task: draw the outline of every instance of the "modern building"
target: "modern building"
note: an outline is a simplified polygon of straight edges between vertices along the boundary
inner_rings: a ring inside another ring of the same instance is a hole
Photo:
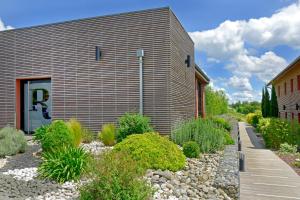
[[[162,134],[169,134],[173,126],[180,121],[191,117],[205,116],[204,88],[209,79],[194,62],[194,43],[169,7],[83,19],[19,29],[9,30],[0,32],[0,127],[10,124],[31,133],[35,128],[48,123],[54,119],[63,119],[76,118],[89,128],[95,131],[99,130],[102,124],[114,122],[126,112],[141,112],[150,117],[155,128]]]
[[[274,78],[267,84],[270,85],[274,85],[277,96],[278,103],[279,113],[280,118],[284,118],[292,120],[298,120],[299,124],[300,122],[300,57],[298,57]]]

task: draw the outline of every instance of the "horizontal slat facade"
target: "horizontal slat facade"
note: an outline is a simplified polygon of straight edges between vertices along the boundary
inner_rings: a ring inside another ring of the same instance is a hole
[[[288,119],[292,119],[292,113],[294,113],[294,119],[298,121],[298,114],[300,113],[300,109],[296,111],[296,104],[300,105],[300,89],[298,89],[298,78],[296,77],[300,76],[300,62],[298,61],[293,67],[293,68],[281,77],[274,81],[274,84],[277,96],[278,104],[280,115],[281,118],[285,118],[285,113],[287,113],[287,117]],[[291,90],[291,79],[293,79],[293,93]],[[286,82],[286,95],[284,89],[284,85]],[[284,104],[286,108],[284,111],[283,106]],[[280,88],[280,92],[278,91],[278,87]]]
[[[175,15],[171,11],[170,16],[171,32],[170,30],[171,38],[170,42],[171,50],[171,58],[170,85],[170,89],[169,91],[171,100],[170,104],[171,128],[173,128],[179,123],[185,120],[193,118],[195,113],[195,79],[194,46],[193,42],[178,20]],[[190,68],[185,63],[188,54],[191,56],[190,61]]]
[[[17,78],[51,76],[52,88],[52,111],[53,119],[68,119],[75,116],[87,127],[95,131],[99,131],[102,124],[114,122],[126,112],[138,111],[139,101],[139,74],[138,60],[136,56],[136,50],[141,48],[145,50],[144,69],[144,89],[145,115],[150,116],[156,129],[163,134],[168,134],[170,130],[170,117],[169,75],[171,66],[170,43],[170,12],[169,8],[158,9],[86,19],[34,27],[0,32],[0,126],[2,127],[8,124],[15,124],[15,82]],[[95,46],[101,46],[102,56],[100,61],[95,61]]]

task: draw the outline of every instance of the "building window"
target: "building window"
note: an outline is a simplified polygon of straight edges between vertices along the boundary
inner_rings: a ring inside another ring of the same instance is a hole
[[[277,93],[279,98],[280,96],[280,86],[278,86],[278,92]]]
[[[298,74],[297,79],[298,90],[300,90],[300,74],[299,76]]]
[[[287,119],[287,112],[285,112],[285,119]]]
[[[294,120],[294,113],[292,111],[291,116],[292,120]]]
[[[298,113],[298,123],[300,123],[300,113]]]
[[[287,90],[286,92],[287,88],[287,85],[285,81],[284,86],[284,94],[286,95]]]
[[[280,119],[280,112],[278,112],[278,116]]]
[[[293,79],[290,80],[291,93],[293,93],[294,89],[293,84]]]

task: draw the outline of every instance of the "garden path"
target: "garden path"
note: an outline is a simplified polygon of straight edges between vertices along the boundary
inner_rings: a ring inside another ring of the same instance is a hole
[[[271,150],[265,149],[253,131],[252,127],[243,122],[239,122],[240,137],[242,142],[242,151],[244,152],[246,161],[245,162],[245,172],[240,172],[240,180],[241,186],[240,190],[241,194],[241,200],[285,200],[300,199],[300,176],[297,175],[290,166],[283,161],[275,154]]]

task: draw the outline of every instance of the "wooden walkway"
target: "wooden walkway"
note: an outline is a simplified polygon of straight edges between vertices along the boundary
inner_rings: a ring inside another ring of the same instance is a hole
[[[294,199],[300,200],[300,177],[290,167],[275,154],[271,151],[263,147],[263,146],[258,140],[251,126],[247,126],[247,124],[239,121],[239,127],[242,144],[242,151],[244,152],[246,161],[246,171],[240,173],[241,191],[241,200],[290,200]]]

